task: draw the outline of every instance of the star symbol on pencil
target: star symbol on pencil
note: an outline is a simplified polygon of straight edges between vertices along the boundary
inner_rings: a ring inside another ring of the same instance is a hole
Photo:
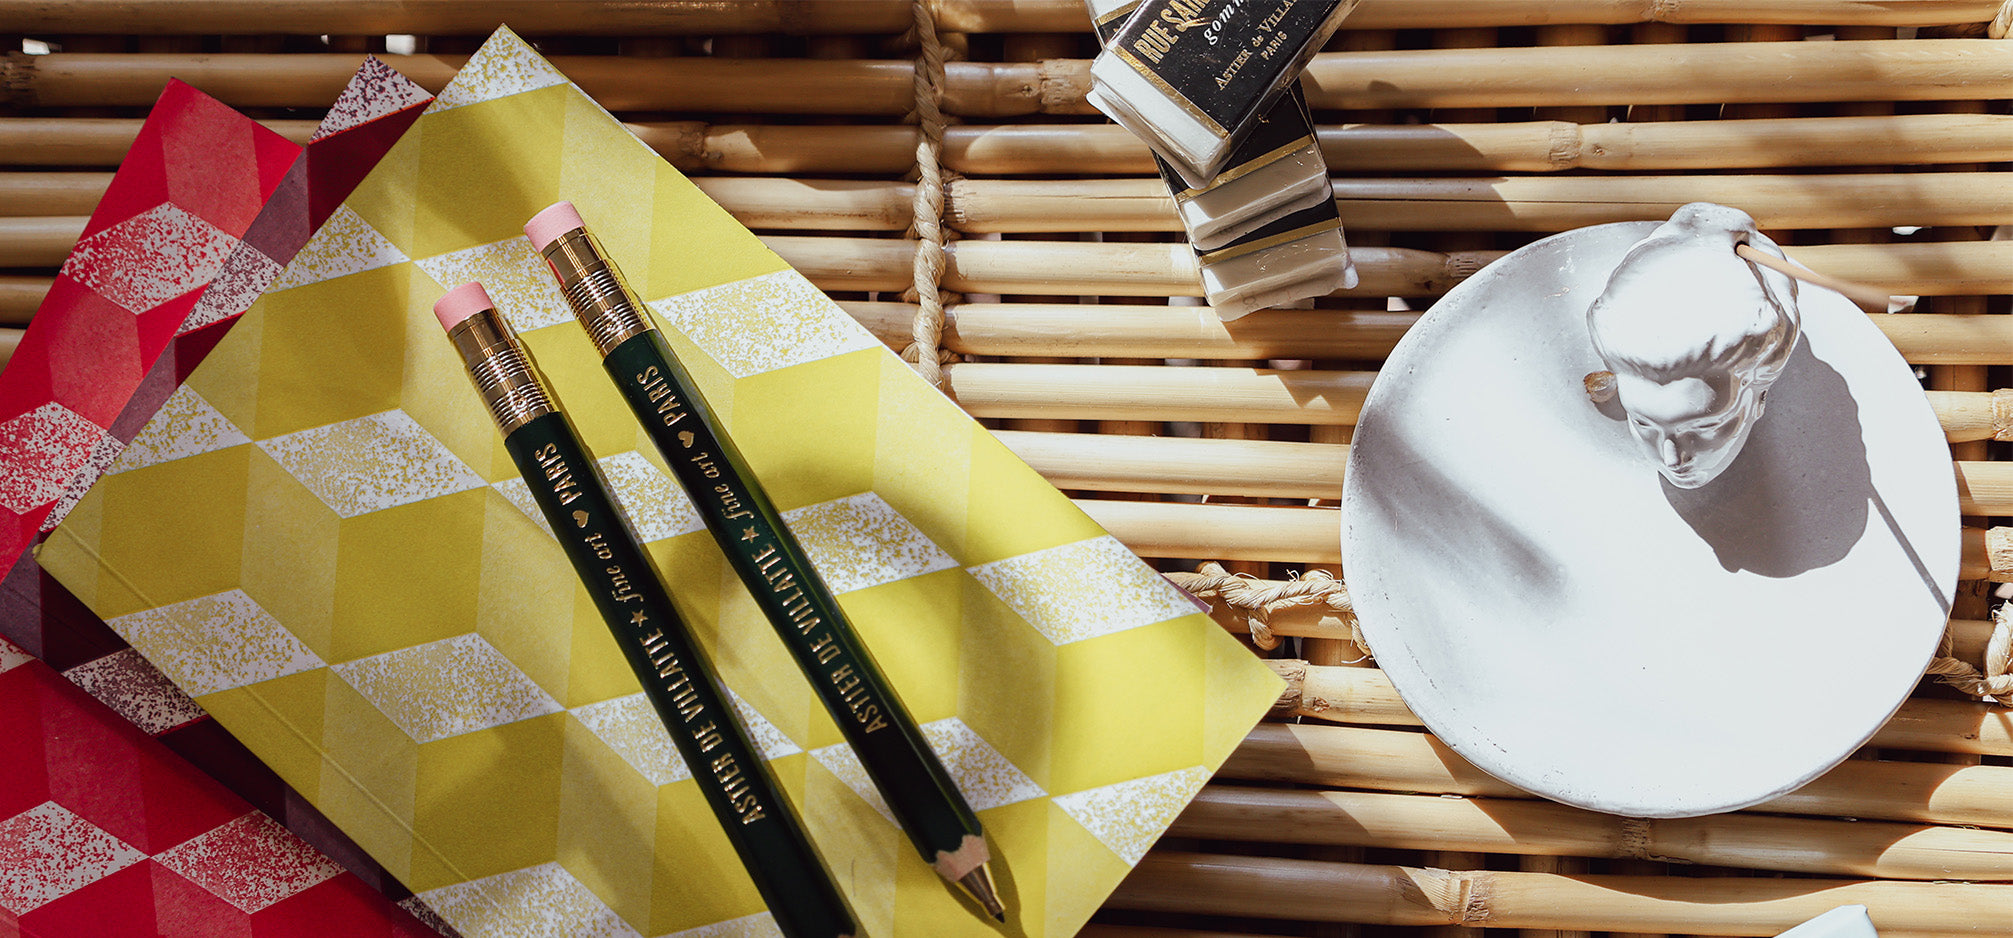
[[[756,529],[752,527],[744,528],[741,540],[746,541],[752,541],[758,537]]]
[[[632,615],[632,624],[639,626],[646,624],[647,620],[647,615],[645,611],[641,610],[637,610]]]

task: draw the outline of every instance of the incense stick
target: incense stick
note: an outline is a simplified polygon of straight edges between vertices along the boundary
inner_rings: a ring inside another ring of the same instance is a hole
[[[1886,294],[1876,292],[1870,288],[1811,271],[1743,243],[1736,246],[1735,251],[1743,258],[1806,283],[1830,290],[1844,296],[1869,313],[1886,312],[1892,298]]]

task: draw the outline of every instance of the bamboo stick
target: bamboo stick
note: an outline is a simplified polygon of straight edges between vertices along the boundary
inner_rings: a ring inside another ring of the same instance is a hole
[[[135,139],[142,123],[139,119],[112,118],[34,117],[8,117],[0,120],[0,163],[15,165],[110,167],[121,162]],[[263,120],[262,124],[297,143],[306,143],[319,122],[310,120]]]
[[[1646,858],[1762,870],[1905,880],[2013,881],[2013,832],[1933,825],[1731,814],[1671,819],[1625,818],[1538,800],[1287,789],[1213,785],[1205,787],[1169,828],[1168,835],[1203,839],[1475,852],[1552,857]]]
[[[1408,50],[1317,55],[1302,79],[1311,105],[1319,109],[1501,107],[1777,101],[1842,101],[1989,100],[2013,97],[2013,49],[1991,40],[1916,40]],[[907,61],[553,56],[552,63],[610,110],[901,116],[911,108],[913,63]],[[357,64],[357,56],[329,53],[203,55],[57,53],[11,58],[0,71],[0,82],[16,107],[140,106],[150,102],[169,76],[183,79],[236,107],[322,107],[334,99]],[[945,111],[964,118],[1087,113],[1088,61],[1071,59],[1026,63],[950,62],[946,66]],[[428,90],[438,91],[463,61],[460,56],[383,56],[387,63]]]
[[[0,216],[89,216],[103,196],[112,177],[110,172],[0,172]]]
[[[963,363],[945,367],[945,392],[976,417],[1032,416],[1077,419],[1353,424],[1375,375],[1371,372],[1299,371],[1262,368],[1191,368],[1140,366]]]
[[[2013,462],[1963,460],[1956,463],[1960,514],[1968,516],[2013,516]],[[1976,392],[1941,392],[1946,393],[1980,393]]]
[[[1991,40],[1938,40],[1740,43],[1412,50],[1316,56],[1302,79],[1310,105],[1318,109],[1492,107],[1851,101],[1969,100],[2013,97],[2013,50]]]
[[[2001,121],[1972,113],[1849,117],[1691,121],[1565,125],[1575,132],[1563,135],[1556,167],[1624,171],[1916,163],[1965,162],[1961,155],[2003,152],[2005,126],[2013,117]],[[1486,139],[1484,133],[1453,132],[1473,148]],[[2004,157],[1979,155],[1978,161],[1996,161]],[[1347,140],[1349,128],[1337,135]]]
[[[1347,228],[1401,231],[1491,231],[1556,232],[1590,225],[1630,221],[1661,221],[1687,202],[1712,201],[1741,207],[1769,229],[1989,225],[2006,220],[2005,204],[2013,203],[2013,174],[2005,173],[1876,174],[1336,179],[1334,185],[1341,217]],[[948,186],[946,210],[952,226],[967,232],[1175,231],[1182,229],[1165,185],[1154,179],[1006,180],[960,178]],[[731,185],[701,185],[735,214],[784,219],[771,227],[852,228],[864,213],[836,196],[853,192],[820,184],[759,183],[738,179]],[[878,184],[889,202],[905,198],[906,185]]]
[[[1378,726],[1419,726],[1423,724],[1404,702],[1384,671],[1376,668],[1327,666],[1275,658],[1269,663],[1289,681],[1279,709],[1274,712],[1344,724]],[[1882,749],[2013,757],[2013,712],[1987,703],[1920,697],[1907,700],[1868,743]],[[1993,625],[1985,620],[1953,620],[1949,627],[1958,636],[1953,655],[1968,660],[1981,660]],[[1298,634],[1294,624],[1311,619],[1313,615],[1281,615],[1293,610],[1276,610],[1269,624],[1276,634]],[[1997,826],[2013,826],[2012,817]]]
[[[1871,322],[1882,331],[1910,363],[1928,365],[1991,365],[2013,361],[2013,331],[2003,328],[2008,317],[1978,314],[1924,313],[1920,314],[1883,314],[1869,317]]]
[[[52,284],[51,278],[17,275],[0,275],[0,325],[26,326]]]
[[[527,0],[367,0],[332,5],[312,0],[72,0],[63,4],[8,0],[0,5],[0,24],[15,32],[228,34],[249,32],[293,35],[410,33],[436,35],[485,33],[504,21],[525,34],[616,35],[900,33],[910,22],[909,0],[699,0],[665,0],[645,6],[619,0],[557,4]],[[1517,26],[1545,24],[1710,23],[1770,22],[1923,26],[1981,23],[1992,20],[1997,6],[1989,0],[1665,0],[1655,3],[1625,0],[1366,0],[1343,23],[1344,29],[1376,29]],[[1090,27],[1082,4],[1069,0],[933,0],[939,30],[949,32],[1084,32]]]
[[[1314,724],[1265,724],[1255,727],[1216,775],[1219,782],[1234,780],[1276,782],[1376,791],[1526,799],[1530,795],[1477,769],[1432,735],[1415,731]],[[1920,762],[1848,760],[1796,790],[1741,813],[1872,819],[1942,825],[2007,828],[2013,815],[2013,767],[1990,765],[1954,765]]]
[[[87,219],[83,217],[64,216],[60,217],[19,218],[0,217],[0,268],[53,268],[60,265],[82,233]]]
[[[2013,755],[2013,712],[1993,704],[1971,701],[1916,697],[1905,703],[1875,735],[1870,744],[1883,748],[2005,757]],[[1962,620],[1953,623],[1961,638],[1952,654],[1968,661],[1983,661],[1991,625],[1981,620]]]
[[[1243,856],[1161,852],[1148,854],[1114,893],[1107,907],[1150,911],[1399,925],[1467,925],[1472,927],[1585,929],[1646,928],[1704,935],[1774,935],[1842,904],[1866,905],[1882,935],[1967,934],[1994,927],[2013,898],[2013,885],[1814,879],[1696,878],[1477,871],[1469,872]]]
[[[1634,171],[2013,161],[2013,114],[1933,114],[1583,125],[1560,121],[1424,125],[1378,124],[1323,125],[1316,129],[1328,165],[1355,173],[1486,172],[1551,172],[1575,168]],[[693,120],[629,122],[624,126],[681,170],[766,174],[811,173],[901,174],[913,164],[917,132],[912,126],[720,124]],[[1112,124],[996,124],[952,126],[945,132],[944,163],[949,169],[968,175],[1149,175],[1155,172],[1148,149],[1129,133]],[[111,167],[122,159],[140,126],[138,119],[21,117],[0,120],[0,164]],[[299,144],[310,138],[314,120],[267,120],[260,122]]]
[[[1267,440],[1235,440],[1168,437],[1117,437],[1101,434],[994,431],[995,436],[1057,488],[1071,490],[1243,496],[1306,499],[1339,498],[1347,448],[1343,445]]]
[[[699,177],[692,179],[702,192],[733,214],[746,227],[761,229],[865,230],[903,231],[911,224],[915,184],[859,180],[803,180],[769,177]],[[1076,228],[1047,230],[1096,230],[1088,225]]]
[[[1949,391],[1931,390],[1925,392],[1945,430],[1946,438],[1953,442],[1964,442],[1995,439],[2013,439],[2013,389],[2001,389],[1996,391]]]

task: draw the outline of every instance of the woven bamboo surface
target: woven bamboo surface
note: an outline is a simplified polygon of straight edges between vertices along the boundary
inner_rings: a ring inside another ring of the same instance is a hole
[[[1309,71],[1306,84],[1364,285],[1297,310],[1260,313],[1226,326],[1200,305],[1196,266],[1144,149],[1084,105],[1092,43],[1080,0],[931,0],[920,8],[948,61],[930,67],[911,0],[550,1],[0,0],[0,47],[13,51],[0,72],[0,353],[8,354],[166,76],[177,75],[303,140],[364,51],[437,90],[493,26],[508,22],[894,348],[935,359],[911,332],[920,305],[945,302],[943,387],[1137,552],[1218,600],[1220,621],[1293,673],[1302,694],[1261,727],[1092,924],[1099,938],[1771,934],[1839,903],[1867,903],[1888,937],[2013,933],[2013,714],[1930,680],[1860,755],[1804,790],[1745,812],[1687,822],[1628,822],[1540,802],[1474,771],[1423,731],[1350,636],[1338,558],[1340,478],[1357,406],[1391,344],[1433,299],[1499,255],[1550,233],[1599,222],[1660,219],[1695,198],[1747,207],[1793,259],[1919,302],[1910,313],[1875,318],[1911,362],[1920,365],[1952,444],[1968,535],[1950,656],[1983,672],[1970,687],[2003,692],[2007,639],[1988,622],[1991,579],[2012,577],[2013,465],[1999,440],[2013,437],[2013,326],[2013,175],[2013,44],[2003,39],[2009,3],[1950,0],[1365,0]],[[1815,698],[1853,692],[1781,663]],[[918,117],[918,94],[940,103],[943,127]]]

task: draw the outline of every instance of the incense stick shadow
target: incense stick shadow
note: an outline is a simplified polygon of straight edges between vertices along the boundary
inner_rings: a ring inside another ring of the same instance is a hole
[[[1384,423],[1360,427],[1352,448],[1359,467],[1374,470],[1378,483],[1360,486],[1361,497],[1349,504],[1351,525],[1365,524],[1380,537],[1365,540],[1381,551],[1402,551],[1402,556],[1387,558],[1385,568],[1407,571],[1409,584],[1415,587],[1403,600],[1422,608],[1442,605],[1438,597],[1451,577],[1490,583],[1518,583],[1520,604],[1540,609],[1561,598],[1564,588],[1559,563],[1550,551],[1503,517],[1495,506],[1476,497],[1470,484],[1455,479],[1413,446],[1405,433],[1386,429]],[[1475,460],[1490,459],[1488,453],[1476,452]],[[1441,580],[1438,589],[1427,585]]]
[[[1770,578],[1789,578],[1843,560],[1868,532],[1869,505],[1877,501],[1856,404],[1842,375],[1810,352],[1808,342],[1801,342],[1778,381],[1768,390],[1765,412],[1742,451],[1718,478],[1696,489],[1680,489],[1661,479],[1664,497],[1729,572],[1748,571]]]

